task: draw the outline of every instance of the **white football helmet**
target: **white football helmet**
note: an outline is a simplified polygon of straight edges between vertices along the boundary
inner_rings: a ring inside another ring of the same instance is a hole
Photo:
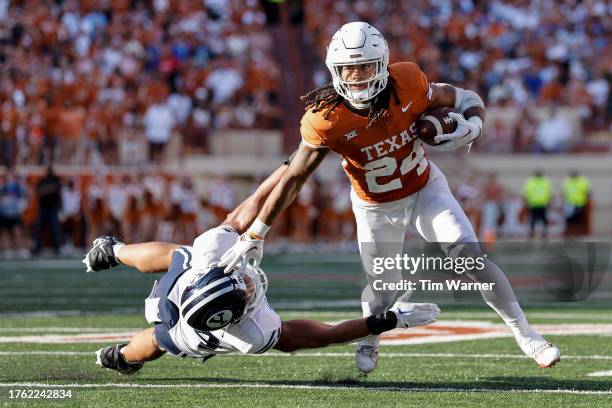
[[[365,22],[351,22],[341,27],[334,35],[327,49],[326,64],[332,76],[334,88],[338,94],[353,102],[362,103],[370,100],[384,90],[387,84],[389,75],[388,71],[389,51],[386,41],[378,30]],[[342,76],[343,67],[358,66],[368,67],[361,72],[371,73],[370,77],[353,80],[349,77],[345,80]]]

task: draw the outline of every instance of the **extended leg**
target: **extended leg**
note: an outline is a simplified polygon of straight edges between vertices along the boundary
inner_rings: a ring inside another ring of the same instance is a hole
[[[152,327],[144,330],[138,333],[132,338],[127,346],[123,347],[121,351],[128,362],[141,362],[154,360],[165,354],[165,351],[158,348],[154,333],[154,328]]]
[[[166,271],[169,267],[172,259],[172,255],[175,250],[179,248],[179,245],[161,242],[147,242],[149,243],[131,244],[120,247],[116,254],[118,261],[125,265],[133,267],[144,273],[161,272]]]
[[[133,267],[144,273],[158,272],[162,272],[167,270],[171,262],[172,254],[179,246],[175,244],[160,242],[153,242],[127,245],[122,241],[115,237],[109,236],[104,236],[95,239],[93,243],[93,248],[84,256],[83,263],[87,266],[87,272],[104,270],[116,266],[120,263]]]
[[[357,198],[353,196],[353,211],[355,215],[361,260],[368,283],[362,294],[362,311],[364,317],[384,312],[392,305],[398,295],[396,290],[382,290],[378,284],[399,282],[402,278],[401,271],[395,268],[386,269],[379,263],[386,258],[393,258],[397,255],[402,253],[407,219],[407,208],[403,205],[397,204],[384,205],[379,208],[373,208],[363,203]],[[377,365],[379,336],[371,335],[359,342],[357,348],[356,359],[359,370],[365,373],[373,371]]]
[[[96,352],[97,360],[97,364],[105,368],[117,371],[123,374],[129,375],[134,373],[141,369],[146,361],[150,361],[161,357],[165,352],[158,348],[154,334],[154,328],[148,328],[138,333],[131,339],[129,344],[119,344],[101,349]]]
[[[444,175],[433,165],[429,182],[418,194],[412,222],[421,235],[429,242],[441,242],[446,249],[449,256],[479,256],[480,252],[472,226],[450,191]],[[546,341],[538,334],[529,325],[506,277],[496,264],[486,259],[484,269],[479,271],[472,271],[467,273],[468,277],[476,282],[494,283],[493,290],[481,292],[486,303],[499,314],[512,331],[519,345],[524,352],[535,359],[541,367],[548,367],[554,365],[559,359],[559,350]]]

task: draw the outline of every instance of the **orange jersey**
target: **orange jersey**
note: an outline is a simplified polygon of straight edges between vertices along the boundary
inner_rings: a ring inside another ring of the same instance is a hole
[[[360,198],[370,203],[383,203],[397,200],[419,191],[427,182],[429,174],[429,164],[420,140],[416,138],[416,123],[430,103],[431,91],[427,78],[415,63],[402,62],[390,65],[389,69],[399,100],[397,104],[392,96],[389,105],[389,117],[374,122],[370,128],[366,128],[369,121],[367,117],[356,114],[343,104],[335,108],[325,120],[323,111],[314,113],[311,109],[305,113],[301,121],[301,135],[304,143],[317,147],[325,146],[343,156],[343,167],[355,191]]]

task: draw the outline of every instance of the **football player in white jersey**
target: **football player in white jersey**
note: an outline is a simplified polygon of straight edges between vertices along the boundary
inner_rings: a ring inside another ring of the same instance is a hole
[[[139,370],[145,362],[158,358],[167,352],[176,356],[208,359],[216,355],[229,353],[260,354],[272,348],[286,352],[307,348],[317,348],[344,343],[397,328],[405,328],[429,324],[435,321],[441,310],[434,304],[416,304],[398,301],[389,312],[332,325],[310,320],[283,321],[269,305],[265,297],[267,282],[265,275],[259,268],[244,262],[227,275],[218,264],[222,255],[240,239],[240,232],[254,220],[257,210],[287,167],[283,166],[263,183],[257,191],[234,211],[223,224],[200,235],[191,247],[159,242],[127,245],[115,237],[106,236],[98,238],[84,259],[88,272],[104,270],[122,264],[133,267],[144,273],[167,271],[160,280],[155,283],[151,294],[144,304],[147,321],[155,326],[137,333],[128,344],[120,344],[97,350],[97,364],[127,375]]]

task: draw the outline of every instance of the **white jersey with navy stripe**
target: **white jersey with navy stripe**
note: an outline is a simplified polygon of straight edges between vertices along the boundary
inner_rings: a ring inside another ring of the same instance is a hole
[[[263,353],[275,345],[280,336],[281,322],[280,317],[269,305],[265,298],[256,308],[238,322],[223,329],[209,332],[194,330],[180,314],[180,301],[185,289],[199,276],[204,273],[213,265],[219,262],[220,257],[239,239],[239,235],[232,228],[221,226],[210,230],[199,236],[194,242],[193,247],[181,247],[175,251],[169,270],[161,279],[155,291],[160,300],[158,307],[158,313],[161,323],[156,324],[155,335],[159,346],[170,353],[181,356],[202,357],[218,354],[237,352],[247,354]]]

